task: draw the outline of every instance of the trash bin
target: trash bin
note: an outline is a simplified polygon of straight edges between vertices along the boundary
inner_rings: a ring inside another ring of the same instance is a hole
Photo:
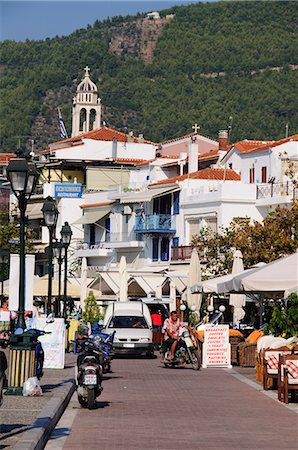
[[[37,345],[34,341],[34,337],[27,334],[12,334],[10,337],[9,364],[8,371],[8,388],[4,395],[22,395],[24,382],[29,378],[35,376],[35,350]]]

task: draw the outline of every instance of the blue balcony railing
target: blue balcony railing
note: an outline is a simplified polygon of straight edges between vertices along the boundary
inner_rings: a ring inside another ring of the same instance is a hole
[[[154,215],[138,216],[136,218],[134,231],[137,233],[176,233],[175,216],[170,215],[166,215],[152,214]]]

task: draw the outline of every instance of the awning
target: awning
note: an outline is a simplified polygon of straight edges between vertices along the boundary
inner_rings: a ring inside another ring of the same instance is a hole
[[[100,272],[100,276],[111,289],[115,294],[118,294],[120,289],[120,276],[118,272],[113,272],[115,273],[109,272]]]
[[[166,279],[165,277],[161,276],[133,276],[133,278],[139,285],[144,292],[149,296],[156,293],[161,286],[165,283]]]
[[[182,278],[178,277],[171,277],[171,281],[173,281],[178,292],[181,294],[186,290],[187,286],[187,279],[183,280]]]
[[[42,207],[43,207],[43,203],[30,203],[27,205],[26,212],[26,216],[27,216],[29,220],[38,219],[39,219],[43,218]]]
[[[110,208],[102,208],[104,209],[93,211],[85,211],[84,215],[79,219],[76,221],[72,223],[74,224],[92,224],[97,222],[102,219],[110,213]]]
[[[123,204],[130,203],[149,202],[154,198],[179,190],[180,189],[177,185],[177,187],[157,188],[152,189],[148,189],[142,192],[137,192],[126,194],[124,194],[119,197],[120,199],[120,203]]]

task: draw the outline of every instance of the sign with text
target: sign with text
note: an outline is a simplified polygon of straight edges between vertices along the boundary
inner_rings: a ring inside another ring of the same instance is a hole
[[[203,361],[202,368],[211,367],[226,367],[231,368],[231,351],[229,341],[229,325],[206,325],[204,333],[203,356]]]
[[[42,330],[48,333],[38,338],[42,345],[44,352],[44,368],[59,369],[63,369],[65,361],[65,324],[64,319],[60,318],[55,318],[55,321],[51,323],[47,323],[46,317],[37,317],[35,325],[37,329]]]
[[[54,196],[56,198],[81,198],[82,196],[82,184],[78,183],[55,183]]]

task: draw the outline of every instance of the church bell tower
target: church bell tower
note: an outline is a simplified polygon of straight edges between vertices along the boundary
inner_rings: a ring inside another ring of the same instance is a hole
[[[84,77],[78,86],[76,95],[73,99],[72,133],[72,137],[97,129],[101,128],[101,100],[98,96],[97,87],[90,79],[89,74],[90,69],[87,65],[84,69],[85,73]]]

